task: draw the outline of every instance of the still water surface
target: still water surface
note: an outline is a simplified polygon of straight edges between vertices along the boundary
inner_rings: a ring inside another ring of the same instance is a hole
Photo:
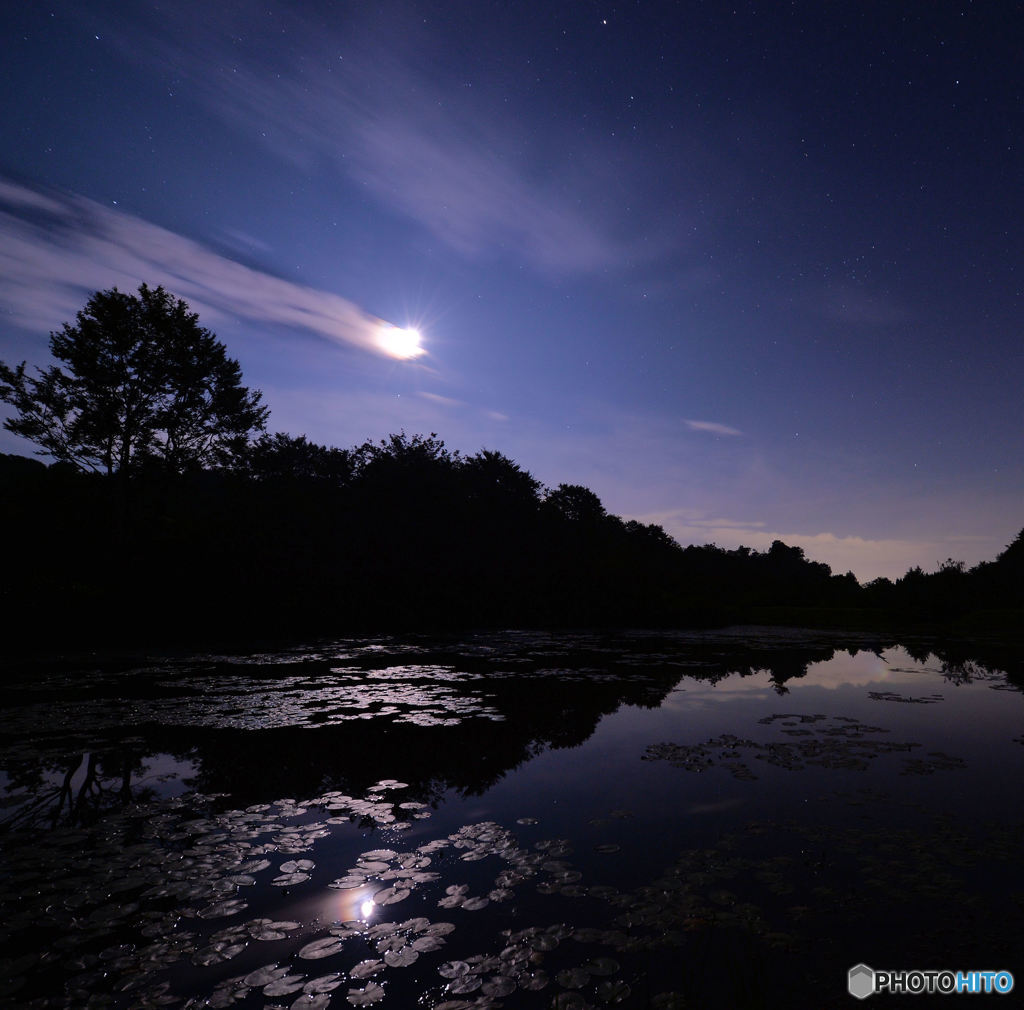
[[[1024,984],[1021,785],[1024,781],[1024,701],[1014,652],[952,655],[928,644],[757,628],[708,633],[550,634],[514,632],[447,639],[340,640],[262,653],[53,661],[19,671],[0,719],[3,1005],[14,1007],[445,1007],[846,1007],[845,971],[860,960],[878,968],[1008,969]]]

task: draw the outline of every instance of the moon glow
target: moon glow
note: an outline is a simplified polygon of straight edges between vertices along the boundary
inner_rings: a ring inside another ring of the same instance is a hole
[[[378,329],[377,338],[378,345],[385,353],[394,358],[406,360],[418,357],[426,353],[421,343],[422,338],[420,332],[414,328],[401,328],[388,324],[384,324]]]

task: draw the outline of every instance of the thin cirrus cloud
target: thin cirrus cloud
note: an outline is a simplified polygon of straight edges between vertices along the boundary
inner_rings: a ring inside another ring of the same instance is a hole
[[[465,402],[460,400],[448,397],[428,391],[420,391],[418,395],[423,398],[445,407],[449,407],[453,408],[466,406]]]
[[[299,285],[233,261],[188,238],[80,196],[40,192],[0,178],[0,303],[13,323],[31,331],[47,331],[80,310],[83,292],[112,288],[135,289],[140,283],[159,284],[205,313],[289,327],[380,355],[388,353],[378,340],[384,321],[336,294]]]
[[[725,436],[739,436],[743,434],[739,429],[717,422],[688,419],[684,422],[689,429],[702,432]]]
[[[282,63],[277,52],[250,39],[246,47],[234,44],[236,37],[250,36],[236,25],[259,21],[264,10],[244,4],[204,14],[205,34],[183,46],[174,25],[187,14],[169,8],[159,24],[142,22],[120,36],[121,55],[141,65],[168,67],[206,109],[243,136],[260,138],[275,156],[308,172],[322,163],[467,257],[515,252],[537,267],[561,273],[594,272],[646,256],[655,245],[650,234],[628,238],[612,212],[597,214],[594,207],[613,203],[608,194],[629,191],[629,180],[595,152],[579,151],[567,158],[557,136],[545,140],[527,133],[496,95],[482,85],[473,92],[444,85],[448,70],[438,54],[411,52],[399,33],[349,27],[344,35],[305,22],[297,10],[279,4],[273,15],[293,47],[307,55],[301,62]],[[231,73],[210,71],[224,60],[225,49],[231,53]]]
[[[491,421],[506,422],[510,420],[510,415],[490,408],[476,408],[464,401],[428,391],[419,391],[418,396],[448,411],[459,409],[467,409],[475,412],[475,416],[481,417]]]

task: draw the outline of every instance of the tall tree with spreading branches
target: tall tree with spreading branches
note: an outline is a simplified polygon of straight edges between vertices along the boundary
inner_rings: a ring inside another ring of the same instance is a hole
[[[3,427],[40,445],[39,453],[87,471],[128,476],[145,466],[156,466],[174,473],[233,464],[244,454],[254,433],[264,429],[269,409],[261,405],[262,394],[242,386],[240,366],[186,304],[159,287],[153,289],[143,284],[136,295],[113,289],[94,293],[75,321],[50,334],[50,351],[60,364],[37,370],[38,377],[27,375],[25,362],[13,369],[0,362],[0,397],[18,412]]]

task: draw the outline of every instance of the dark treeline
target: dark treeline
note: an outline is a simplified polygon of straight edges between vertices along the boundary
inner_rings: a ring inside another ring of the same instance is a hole
[[[400,434],[349,449],[330,448],[281,433],[261,437],[229,467],[175,473],[156,467],[135,472],[129,481],[11,455],[0,457],[0,508],[7,537],[2,606],[13,627],[58,640],[129,641],[152,637],[170,640],[209,636],[513,626],[700,626],[742,621],[855,625],[913,622],[950,626],[980,612],[1007,628],[1024,603],[1024,532],[995,560],[970,570],[951,560],[929,575],[915,568],[895,582],[881,578],[862,587],[852,574],[839,575],[778,540],[765,552],[708,545],[681,547],[661,528],[609,515],[595,493],[576,484],[547,489],[518,464],[498,452],[452,453],[438,437]]]
[[[14,455],[0,459],[0,516],[6,536],[0,604],[25,643],[32,628],[49,641],[86,637],[105,643],[158,635],[169,640],[213,635],[492,626],[702,625],[746,621],[846,624],[894,619],[949,623],[975,612],[1005,612],[995,622],[1014,627],[1008,613],[1024,605],[1024,533],[993,562],[970,570],[951,560],[930,576],[915,568],[898,581],[878,580],[864,587],[778,540],[765,552],[678,545],[662,528],[610,516],[591,489],[566,483],[550,490],[502,453],[485,450],[468,456],[449,451],[438,437],[400,434],[349,449],[328,448],[288,434],[266,435],[262,394],[244,387],[240,365],[180,298],[143,284],[135,295],[113,290],[95,292],[75,319],[49,335],[54,364],[34,371],[0,363],[0,399],[14,409],[3,427],[38,444],[53,466]]]

